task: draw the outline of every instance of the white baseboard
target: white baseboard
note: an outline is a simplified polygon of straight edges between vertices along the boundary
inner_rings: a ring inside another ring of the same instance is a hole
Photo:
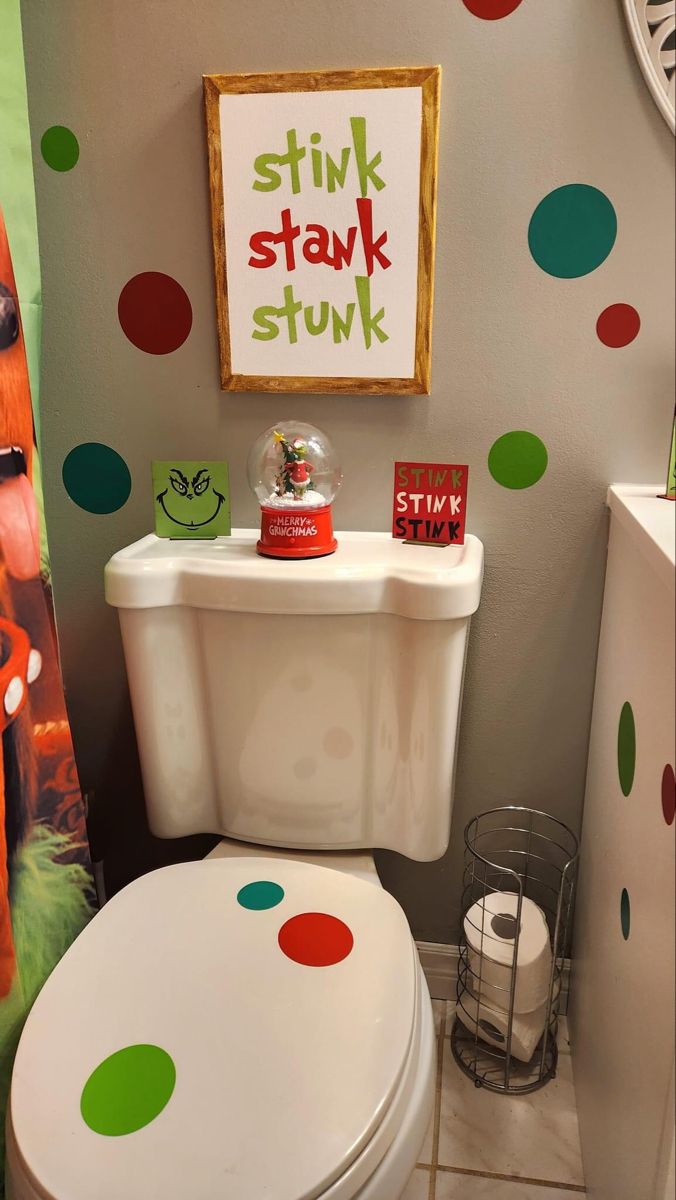
[[[455,1000],[459,957],[459,949],[457,945],[417,941],[417,946],[422,966],[432,998]],[[570,959],[565,960],[561,998],[560,1014],[564,1016],[567,1012],[570,974]]]
[[[421,963],[432,999],[450,999],[455,1000],[458,969],[459,949],[457,945],[417,941],[417,947]]]

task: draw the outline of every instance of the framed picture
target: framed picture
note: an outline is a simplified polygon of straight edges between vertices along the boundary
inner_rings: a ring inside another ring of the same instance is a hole
[[[216,289],[222,389],[232,391],[316,392],[429,394],[430,384],[440,67],[204,76]]]

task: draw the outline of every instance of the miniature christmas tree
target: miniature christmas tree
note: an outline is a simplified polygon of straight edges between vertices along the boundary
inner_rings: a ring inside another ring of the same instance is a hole
[[[275,493],[280,496],[286,493],[293,493],[293,488],[289,476],[285,472],[284,467],[297,461],[298,457],[287,438],[280,431],[275,431],[273,437],[283,455],[283,462],[275,479]]]
[[[278,496],[291,496],[295,499],[301,500],[309,490],[315,490],[311,478],[314,467],[306,461],[307,451],[307,444],[300,438],[294,438],[292,442],[281,432],[275,431],[273,437],[282,451],[283,461],[275,480],[275,491]]]

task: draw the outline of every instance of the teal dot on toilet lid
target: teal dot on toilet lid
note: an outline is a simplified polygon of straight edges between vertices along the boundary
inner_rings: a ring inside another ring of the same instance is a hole
[[[160,1047],[150,1044],[133,1044],[125,1047],[108,1056],[92,1071],[82,1091],[80,1106],[82,1118],[93,1132],[106,1136],[119,1136],[132,1133],[146,1126],[158,1117],[171,1098],[176,1080],[175,1065],[170,1055]]]
[[[267,910],[278,905],[284,897],[284,889],[277,883],[265,880],[252,882],[242,887],[237,894],[237,901],[244,908],[255,911]]]

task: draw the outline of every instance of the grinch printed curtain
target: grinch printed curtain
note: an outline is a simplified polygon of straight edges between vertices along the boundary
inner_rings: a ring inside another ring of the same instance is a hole
[[[0,0],[0,730],[2,738],[0,761],[0,1153],[4,1159],[4,1118],[14,1054],[26,1015],[47,976],[92,914],[93,899],[83,806],[74,759],[58,661],[36,433],[41,302],[36,220],[19,6],[19,0]],[[4,1168],[0,1161],[0,1196]]]

